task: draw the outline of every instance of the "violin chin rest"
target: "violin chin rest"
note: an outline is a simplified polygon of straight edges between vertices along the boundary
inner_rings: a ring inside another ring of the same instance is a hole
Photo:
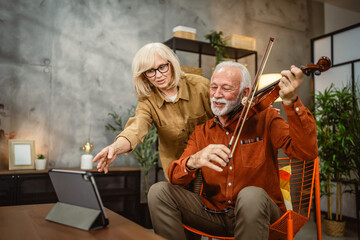
[[[247,102],[248,98],[247,97],[243,97],[241,101],[242,105],[245,106]]]

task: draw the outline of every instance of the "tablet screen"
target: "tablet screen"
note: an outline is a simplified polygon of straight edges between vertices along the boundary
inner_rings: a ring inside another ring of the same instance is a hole
[[[59,169],[53,169],[49,171],[50,177],[55,190],[59,201],[65,203],[84,207],[93,209],[100,210],[105,214],[100,196],[97,189],[93,176],[91,172],[79,171],[63,170]]]

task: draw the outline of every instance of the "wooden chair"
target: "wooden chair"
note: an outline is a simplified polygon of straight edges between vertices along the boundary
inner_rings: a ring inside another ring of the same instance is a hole
[[[322,240],[321,231],[320,195],[319,168],[319,158],[306,162],[301,160],[285,158],[279,158],[279,168],[290,165],[291,167],[290,187],[292,210],[288,210],[283,216],[270,226],[269,239],[284,239],[291,240],[293,238],[309,219],[311,210],[311,203],[314,193],[315,195],[316,224],[317,226],[317,239]],[[208,237],[209,240],[214,239],[234,239],[234,237],[224,237],[211,235],[198,230],[184,224],[183,223],[184,228],[192,232],[202,236]]]

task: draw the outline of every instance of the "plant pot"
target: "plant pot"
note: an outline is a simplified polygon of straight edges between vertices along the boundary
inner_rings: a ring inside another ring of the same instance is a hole
[[[46,168],[47,159],[35,159],[35,166],[36,170],[45,170]]]
[[[346,222],[344,221],[339,221],[324,219],[325,229],[325,233],[330,236],[337,237],[343,237],[345,232],[345,228]]]

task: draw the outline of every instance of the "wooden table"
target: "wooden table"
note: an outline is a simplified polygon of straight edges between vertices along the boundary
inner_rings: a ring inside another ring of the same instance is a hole
[[[137,223],[146,224],[145,219],[140,203],[141,189],[141,173],[139,168],[119,167],[114,167],[109,169],[109,173],[107,174],[97,172],[97,169],[87,170],[93,173],[101,197],[105,207]],[[24,205],[56,203],[58,199],[50,179],[48,172],[51,169],[41,170],[8,170],[2,169],[0,172],[0,206]],[[65,168],[65,170],[71,170],[84,171],[79,168]]]
[[[54,240],[61,239],[61,240],[84,239],[88,240],[99,239],[103,240],[110,239],[135,240],[140,240],[144,239],[149,240],[163,240],[165,239],[147,229],[115,213],[108,209],[105,209],[109,220],[109,224],[106,228],[89,232],[60,224],[48,221],[45,218],[53,206],[55,204],[39,204],[37,205],[24,205],[0,207],[0,239],[13,239],[42,240],[46,240],[50,239]]]

